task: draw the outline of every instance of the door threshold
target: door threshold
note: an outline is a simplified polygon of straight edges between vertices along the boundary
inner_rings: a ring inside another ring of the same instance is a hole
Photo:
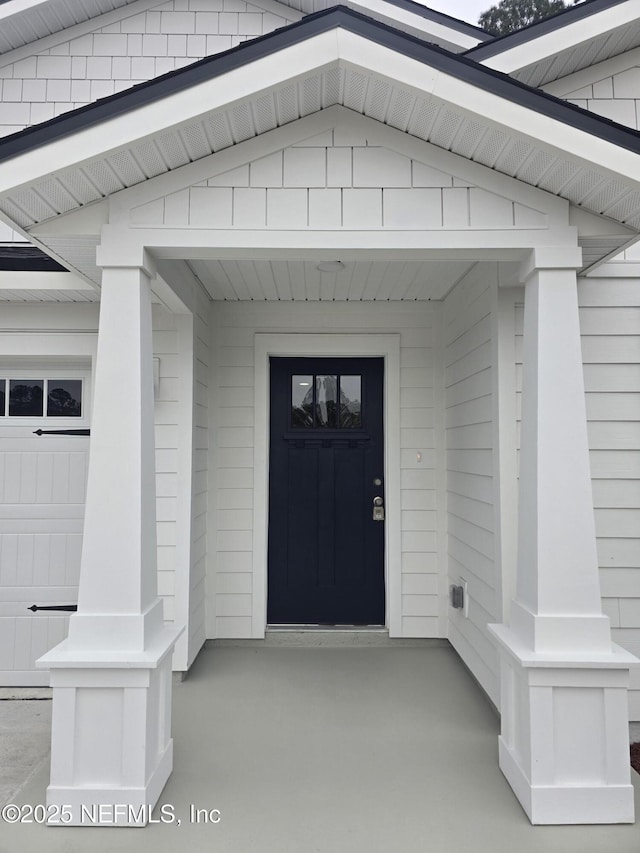
[[[365,632],[388,633],[388,629],[382,625],[331,624],[310,624],[306,623],[292,624],[293,623],[279,624],[269,624],[266,629],[267,633],[272,632],[336,632],[340,631],[357,632]]]
[[[270,646],[287,647],[365,647],[386,645],[390,643],[387,629],[381,626],[329,625],[303,624],[299,625],[285,624],[287,625],[269,625],[266,630],[265,637],[265,643]]]

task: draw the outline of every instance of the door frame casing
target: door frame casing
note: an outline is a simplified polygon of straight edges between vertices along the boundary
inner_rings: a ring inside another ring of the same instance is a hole
[[[264,638],[267,624],[267,578],[269,443],[270,384],[269,367],[271,357],[381,357],[384,361],[383,415],[386,496],[385,567],[386,612],[385,617],[390,636],[401,636],[402,623],[401,600],[401,556],[400,463],[400,334],[336,334],[256,333],[254,351],[254,498],[253,521],[253,583],[252,638]]]

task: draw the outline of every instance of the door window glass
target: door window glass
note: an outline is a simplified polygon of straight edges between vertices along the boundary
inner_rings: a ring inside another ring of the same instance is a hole
[[[318,375],[316,378],[316,426],[323,428],[335,428],[337,424],[338,377],[334,375]]]
[[[81,417],[82,380],[78,379],[49,379],[47,383],[48,388],[47,405],[47,416],[52,417]]]
[[[296,375],[291,378],[291,426],[295,429],[362,429],[362,380],[360,375],[336,375],[332,374]]]
[[[23,418],[44,417],[81,418],[83,414],[83,380],[71,378],[26,379],[0,378],[0,416]]]
[[[292,422],[292,427],[296,428],[313,427],[313,412],[314,378],[312,375],[294,375],[292,378],[292,398],[291,402]]]
[[[361,414],[361,377],[357,375],[340,377],[340,428],[360,428],[362,425]]]
[[[33,380],[11,379],[9,384],[10,386],[9,399],[9,415],[19,417],[41,417],[43,414],[43,404],[44,380]]]

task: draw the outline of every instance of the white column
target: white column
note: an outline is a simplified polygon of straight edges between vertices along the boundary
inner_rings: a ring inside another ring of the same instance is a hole
[[[511,626],[490,626],[500,647],[502,732],[500,740],[500,765],[533,823],[612,823],[633,821],[633,793],[629,772],[627,691],[629,668],[635,659],[612,643],[609,624],[601,609],[580,338],[576,270],[579,265],[579,251],[569,248],[561,255],[539,251],[524,268],[525,306],[523,353],[523,386],[516,595],[511,607]]]
[[[107,268],[103,271],[97,356],[95,365],[91,438],[78,609],[70,621],[69,638],[42,658],[39,665],[50,667],[53,692],[52,757],[48,804],[71,807],[71,825],[144,825],[172,769],[172,744],[170,729],[171,656],[177,632],[164,628],[162,606],[156,588],[155,452],[150,281],[146,272],[138,268]]]

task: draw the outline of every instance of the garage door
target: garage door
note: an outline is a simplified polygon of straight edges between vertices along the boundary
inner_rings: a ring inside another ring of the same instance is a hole
[[[89,373],[78,369],[42,370],[32,369],[0,372],[0,685],[27,686],[48,683],[48,673],[35,669],[35,660],[66,637],[69,613],[43,609],[32,613],[28,607],[75,604],[77,600],[89,440],[82,432],[88,430]]]

